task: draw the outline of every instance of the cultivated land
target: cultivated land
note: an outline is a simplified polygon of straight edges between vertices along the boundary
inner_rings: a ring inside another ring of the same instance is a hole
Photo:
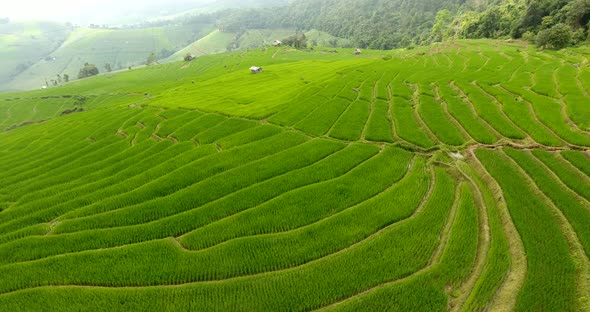
[[[411,51],[367,51],[355,57],[352,50],[317,49],[312,52],[273,48],[205,56],[190,63],[173,63],[78,81],[50,90],[0,94],[0,152],[0,311],[309,311],[313,310],[374,311],[588,311],[590,301],[590,48],[540,52],[523,44],[494,41],[459,41]],[[264,66],[264,74],[253,75],[247,70],[251,65]],[[62,115],[64,111],[82,107],[85,111]]]

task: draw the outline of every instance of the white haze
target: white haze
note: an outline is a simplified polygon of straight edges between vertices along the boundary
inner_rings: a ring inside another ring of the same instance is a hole
[[[7,17],[16,21],[41,20],[46,21],[69,22],[82,25],[95,24],[116,24],[137,23],[150,18],[177,13],[197,7],[215,1],[213,0],[100,0],[5,0],[0,9],[0,18]]]

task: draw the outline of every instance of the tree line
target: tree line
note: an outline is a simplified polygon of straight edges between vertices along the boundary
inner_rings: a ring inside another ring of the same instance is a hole
[[[294,28],[298,30],[316,29],[327,32],[335,36],[350,39],[360,48],[389,49],[429,44],[452,38],[520,38],[536,42],[544,48],[559,48],[588,40],[588,31],[590,19],[590,0],[419,0],[410,1],[402,0],[297,0],[285,7],[254,9],[241,9],[227,10],[217,14],[217,25],[220,30],[231,32],[239,32],[249,29]]]

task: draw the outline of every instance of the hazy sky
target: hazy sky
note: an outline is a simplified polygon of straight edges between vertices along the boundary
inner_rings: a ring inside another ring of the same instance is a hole
[[[153,15],[162,14],[166,14],[176,11],[186,9],[189,3],[193,5],[202,3],[213,2],[213,0],[42,0],[2,0],[2,7],[0,10],[0,17],[8,17],[14,20],[33,20],[70,21],[77,23],[111,23],[118,19],[123,17],[130,18],[148,13]]]

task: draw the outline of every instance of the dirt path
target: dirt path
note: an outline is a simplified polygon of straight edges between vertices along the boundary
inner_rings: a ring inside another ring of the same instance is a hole
[[[480,163],[472,149],[470,149],[471,167],[475,170],[494,193],[498,203],[497,207],[508,242],[510,251],[511,263],[510,271],[503,282],[490,306],[490,311],[513,311],[516,305],[516,301],[521,288],[524,283],[528,267],[526,255],[522,240],[512,220],[500,186],[487,171],[484,166]]]
[[[282,48],[278,48],[272,56],[272,59],[276,59],[275,58],[280,51],[281,49]]]
[[[475,265],[470,276],[463,284],[459,290],[460,295],[455,298],[450,298],[451,307],[450,312],[459,312],[472,293],[474,288],[482,273],[488,260],[488,256],[490,248],[491,235],[489,222],[488,209],[481,191],[474,180],[465,172],[461,168],[462,164],[468,166],[467,164],[456,160],[456,167],[469,182],[474,195],[474,199],[478,207],[479,223],[479,241]]]

